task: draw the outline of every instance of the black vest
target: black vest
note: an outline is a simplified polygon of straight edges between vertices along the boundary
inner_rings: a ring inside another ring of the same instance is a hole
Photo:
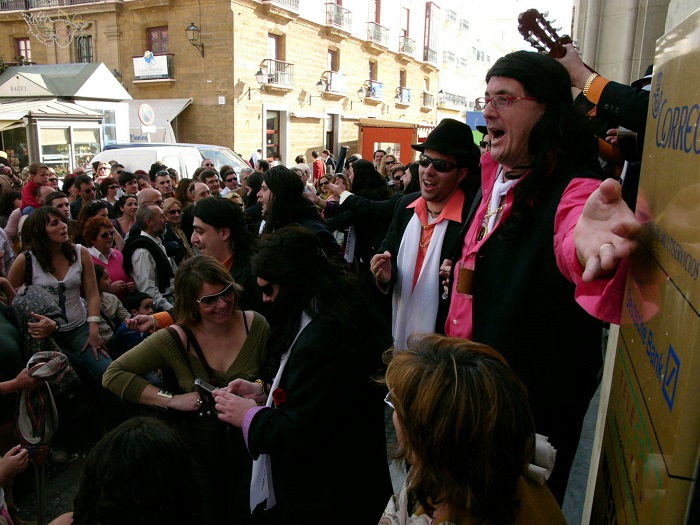
[[[573,176],[545,182],[525,223],[516,233],[503,233],[501,228],[490,237],[480,249],[475,262],[473,316],[473,339],[491,346],[500,351],[527,386],[538,433],[551,436],[560,433],[551,429],[580,424],[597,385],[602,362],[601,348],[603,323],[586,313],[574,300],[574,285],[563,277],[556,264],[553,241],[555,214],[563,193]],[[575,177],[597,176],[584,173]]]

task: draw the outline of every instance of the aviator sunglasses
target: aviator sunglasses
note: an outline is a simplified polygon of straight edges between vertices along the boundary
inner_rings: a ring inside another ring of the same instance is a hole
[[[230,284],[220,292],[215,294],[207,295],[203,296],[196,300],[197,303],[207,305],[213,305],[217,303],[220,297],[225,300],[229,300],[233,297],[234,293],[234,285]]]
[[[451,162],[446,161],[442,159],[434,159],[424,154],[420,154],[418,161],[418,164],[426,169],[432,162],[432,164],[436,172],[444,173],[448,172],[455,168],[457,165]]]

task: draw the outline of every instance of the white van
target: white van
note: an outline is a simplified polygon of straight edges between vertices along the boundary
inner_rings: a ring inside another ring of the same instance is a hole
[[[194,171],[200,167],[203,159],[211,159],[218,171],[224,165],[231,165],[238,176],[240,173],[240,169],[249,166],[240,156],[227,147],[212,145],[179,143],[161,144],[139,143],[141,144],[113,144],[106,146],[104,150],[95,156],[91,161],[107,162],[114,160],[123,165],[127,171],[133,172],[140,169],[148,172],[152,164],[159,161],[167,166],[176,169],[180,177],[192,178]]]

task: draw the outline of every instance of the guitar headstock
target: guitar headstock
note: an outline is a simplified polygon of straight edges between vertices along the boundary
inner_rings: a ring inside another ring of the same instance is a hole
[[[546,18],[548,13],[542,14],[536,9],[529,9],[518,16],[518,29],[523,38],[539,51],[547,53],[554,58],[561,58],[566,54],[566,50],[563,46],[572,42],[571,38],[567,35],[559,36],[556,30]]]

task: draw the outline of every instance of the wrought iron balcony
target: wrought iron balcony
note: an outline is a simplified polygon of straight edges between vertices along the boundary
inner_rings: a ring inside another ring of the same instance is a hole
[[[465,19],[460,19],[459,24],[459,30],[462,31],[468,31],[469,29],[469,22]]]
[[[436,66],[437,66],[438,60],[438,55],[437,51],[432,49],[428,47],[424,47],[424,56],[423,61]]]
[[[446,65],[454,65],[455,61],[456,58],[454,53],[448,51],[444,51],[443,54],[443,64]]]
[[[449,10],[445,12],[445,22],[449,23],[453,23],[457,21],[457,14],[453,11]]]
[[[368,79],[358,91],[358,95],[362,101],[368,101],[376,103],[381,101],[383,97],[383,83],[381,82],[370,79]]]
[[[422,95],[421,105],[421,109],[428,110],[434,109],[435,103],[434,95],[433,95],[427,92],[423,92]]]
[[[375,43],[385,47],[389,47],[389,30],[386,28],[378,24],[370,21],[367,25],[367,40]]]
[[[94,3],[98,3],[98,0],[0,0],[0,11],[25,10],[38,8],[57,7]]]
[[[326,3],[326,25],[329,26],[340,29],[347,32],[351,32],[352,26],[352,15],[351,11],[335,3]]]
[[[267,85],[294,88],[294,64],[272,59],[265,59],[262,68],[264,74],[266,75],[263,84]]]
[[[440,107],[452,106],[455,107],[467,107],[467,101],[466,97],[457,95],[452,93],[444,92],[439,97],[439,101]]]
[[[401,86],[396,88],[396,94],[394,98],[394,101],[397,106],[406,106],[410,105],[411,99],[411,89]]]
[[[407,55],[414,55],[416,47],[415,41],[402,35],[399,39],[399,53]]]
[[[268,4],[280,7],[288,10],[293,11],[298,13],[299,9],[299,0],[263,0],[263,4]]]
[[[320,93],[331,95],[347,95],[347,84],[348,76],[342,73],[333,71],[324,71],[321,76],[321,80],[324,86],[324,90]]]
[[[467,68],[467,60],[463,58],[458,58],[457,61],[457,70],[462,72],[466,72]]]

